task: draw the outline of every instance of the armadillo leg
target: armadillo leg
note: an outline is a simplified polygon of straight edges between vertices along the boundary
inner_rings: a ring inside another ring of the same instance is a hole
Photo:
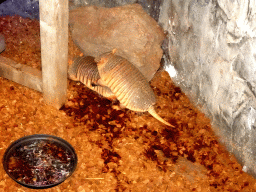
[[[158,115],[155,110],[153,106],[151,106],[148,111],[152,116],[161,122],[171,127],[175,127],[174,126],[167,122]]]

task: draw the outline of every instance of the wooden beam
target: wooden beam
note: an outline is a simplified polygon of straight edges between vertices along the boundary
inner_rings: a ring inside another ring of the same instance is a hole
[[[68,19],[69,15],[68,6],[68,0],[39,0],[40,22],[41,49],[42,70],[43,84],[43,90],[44,100],[49,104],[59,109],[66,101],[67,85],[67,77],[68,55]]]
[[[42,80],[42,75],[40,70],[36,69],[33,68],[26,65],[21,64],[17,63],[10,59],[0,56],[0,76],[15,82],[21,84],[30,88],[41,92],[43,91]]]

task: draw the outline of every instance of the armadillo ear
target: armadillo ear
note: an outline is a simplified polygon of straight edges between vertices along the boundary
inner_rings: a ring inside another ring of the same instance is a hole
[[[107,63],[108,59],[109,58],[101,57],[103,58],[98,58],[94,60],[97,62],[97,66],[103,65],[103,64]]]
[[[114,54],[118,51],[117,50],[116,48],[112,50],[112,54]]]

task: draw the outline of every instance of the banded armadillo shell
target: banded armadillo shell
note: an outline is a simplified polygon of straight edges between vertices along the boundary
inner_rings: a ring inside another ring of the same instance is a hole
[[[115,55],[115,49],[111,52],[105,53],[96,59],[97,64],[100,77],[103,82],[105,86],[109,87],[114,94],[122,105],[131,110],[139,112],[143,112],[147,111],[158,120],[169,126],[173,126],[167,122],[158,115],[155,111],[153,105],[157,102],[153,91],[148,82],[141,72],[131,63],[127,60],[121,57],[122,56]]]
[[[154,93],[146,79],[138,69],[132,64],[127,60],[121,57],[110,52],[111,53],[106,53],[100,56],[101,61],[97,63],[100,77],[103,82],[104,82],[105,86],[109,87],[114,94],[120,102],[123,105],[130,110],[137,111],[141,112],[148,111],[149,107],[156,103],[156,99]]]
[[[94,61],[94,57],[89,56],[85,56],[81,57],[76,57],[72,64],[69,68],[68,71],[68,75],[71,80],[77,81],[81,81],[85,86],[101,95],[105,97],[114,99],[115,97],[113,93],[108,87],[99,85],[96,83],[98,82],[100,78],[96,62]]]

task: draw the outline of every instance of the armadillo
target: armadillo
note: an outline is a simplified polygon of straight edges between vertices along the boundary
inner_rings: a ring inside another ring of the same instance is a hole
[[[143,112],[147,111],[154,117],[161,122],[169,126],[173,126],[160,117],[156,112],[153,105],[156,103],[156,98],[153,91],[148,82],[141,72],[134,65],[124,58],[115,54],[116,50],[115,49],[111,52],[105,53],[96,58],[97,65],[101,83],[110,88],[110,89],[114,94],[122,105],[131,110],[139,112]]]
[[[70,79],[76,81],[81,81],[85,86],[103,96],[109,99],[115,99],[115,97],[113,93],[108,87],[99,85],[96,83],[98,82],[100,78],[96,62],[94,61],[94,57],[90,56],[84,56],[82,57],[77,57],[70,66],[68,70],[68,74]]]

